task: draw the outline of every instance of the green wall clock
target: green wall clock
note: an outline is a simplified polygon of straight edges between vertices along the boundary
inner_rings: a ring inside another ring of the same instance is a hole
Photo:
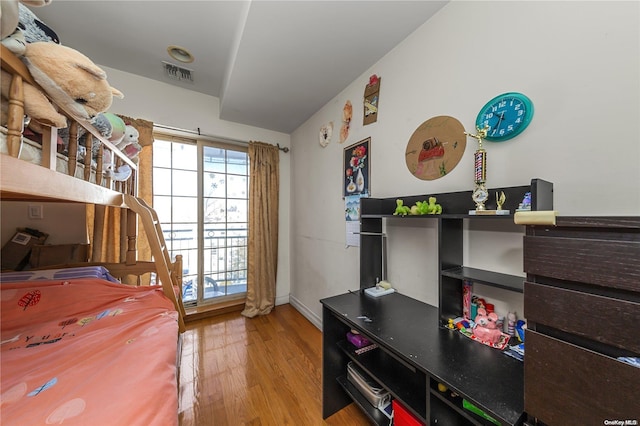
[[[496,142],[500,142],[508,140],[520,134],[529,124],[533,116],[534,110],[533,105],[530,99],[522,93],[512,92],[508,92],[495,97],[485,104],[478,114],[476,121],[477,128],[482,129],[487,128],[486,140]]]

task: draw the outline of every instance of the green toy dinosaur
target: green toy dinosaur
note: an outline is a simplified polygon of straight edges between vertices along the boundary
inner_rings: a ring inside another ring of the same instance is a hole
[[[429,197],[429,199],[427,209],[427,214],[441,214],[442,212],[442,207],[441,205],[436,203],[436,198],[434,197]]]
[[[397,199],[396,202],[397,206],[393,215],[399,215],[404,216],[410,214],[411,209],[409,208],[411,207],[405,206],[403,204],[403,200],[401,199]]]
[[[410,215],[422,215],[427,214],[427,205],[426,201],[418,201],[411,207],[410,211]]]

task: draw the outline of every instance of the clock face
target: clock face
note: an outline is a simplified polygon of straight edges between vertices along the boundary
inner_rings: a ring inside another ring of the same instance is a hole
[[[510,139],[521,133],[529,124],[532,118],[534,110],[533,105],[529,98],[520,93],[511,92],[502,94],[492,99],[482,108],[477,117],[476,122],[476,126],[481,129],[488,126],[486,140],[498,142]]]
[[[479,203],[486,201],[488,198],[488,191],[482,186],[475,189],[472,194],[472,198],[474,202]]]

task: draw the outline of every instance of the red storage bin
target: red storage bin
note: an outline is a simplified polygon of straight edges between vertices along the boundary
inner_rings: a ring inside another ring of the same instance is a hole
[[[395,400],[392,400],[394,426],[424,426],[424,424],[418,420],[418,419],[399,403]]]

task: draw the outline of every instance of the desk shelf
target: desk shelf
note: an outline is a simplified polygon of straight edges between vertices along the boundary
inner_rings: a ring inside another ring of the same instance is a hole
[[[467,280],[482,284],[516,292],[523,293],[524,283],[524,277],[500,273],[474,268],[462,266],[442,270],[441,274],[445,276],[461,280]]]

